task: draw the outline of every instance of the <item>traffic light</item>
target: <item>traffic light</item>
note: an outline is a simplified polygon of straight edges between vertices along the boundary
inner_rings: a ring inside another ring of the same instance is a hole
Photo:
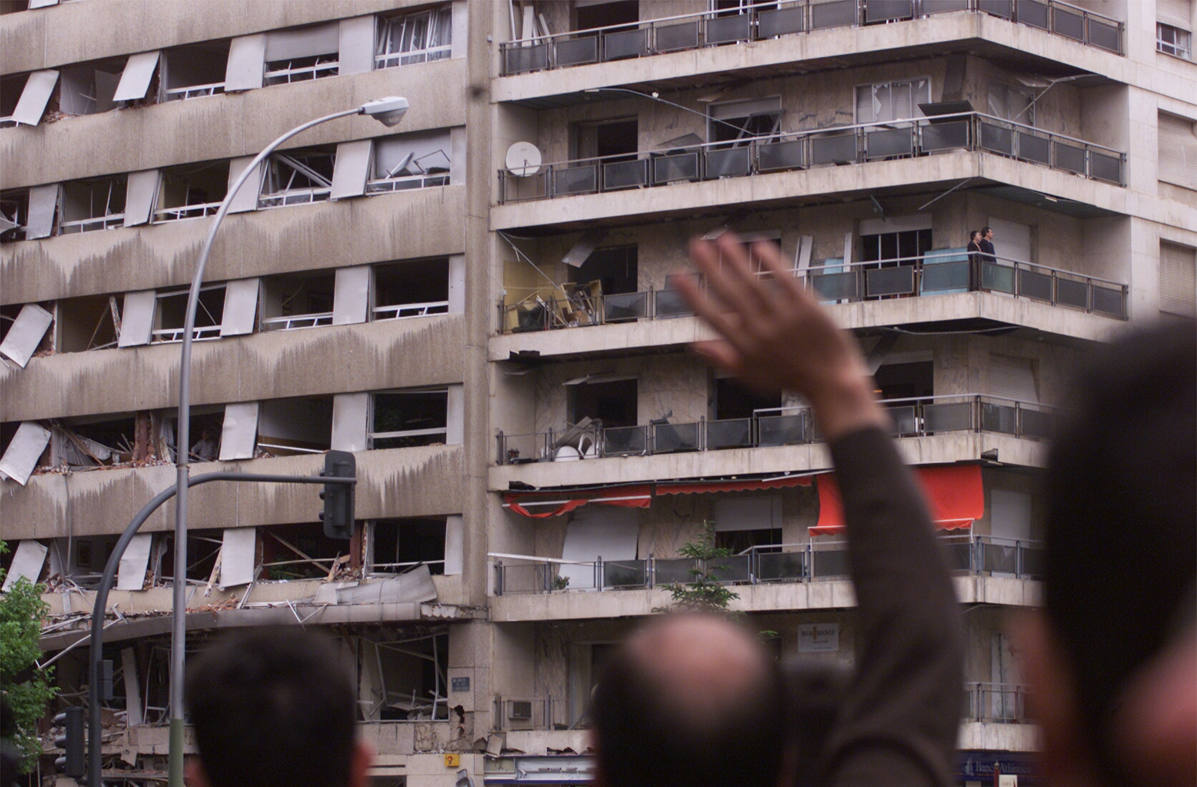
[[[54,763],[56,770],[63,775],[75,778],[83,776],[85,768],[84,709],[80,707],[68,707],[66,710],[54,716],[52,722],[54,728],[63,727],[62,734],[55,733],[54,742],[56,747],[63,749],[64,754],[56,759]]]
[[[354,518],[354,483],[325,483],[320,496],[324,503],[320,517],[323,522],[323,531],[326,537],[336,539],[348,539],[352,537]],[[356,466],[354,455],[344,451],[329,450],[325,455],[325,464],[321,476],[345,478],[355,478]]]

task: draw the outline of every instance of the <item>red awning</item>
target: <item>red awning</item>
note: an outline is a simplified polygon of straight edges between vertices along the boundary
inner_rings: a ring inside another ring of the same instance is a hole
[[[591,503],[633,508],[649,508],[652,497],[652,487],[648,485],[638,485],[573,491],[551,490],[536,492],[508,492],[503,494],[503,506],[523,516],[536,519],[543,519],[563,515]],[[537,509],[534,513],[529,508]]]
[[[802,486],[810,486],[813,476],[805,476],[793,476],[770,479],[746,479],[719,481],[669,484],[659,483],[656,487],[656,495],[671,495],[755,491]]]
[[[984,515],[984,498],[980,465],[952,465],[934,467],[916,468],[915,473],[924,491],[936,529],[943,530],[965,528]],[[824,535],[842,533],[844,522],[841,496],[833,472],[818,476],[819,517],[816,526],[809,529],[810,535]]]

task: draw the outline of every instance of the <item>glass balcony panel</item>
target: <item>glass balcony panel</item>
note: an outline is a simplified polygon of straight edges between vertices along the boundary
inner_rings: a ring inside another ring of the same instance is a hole
[[[653,179],[654,186],[681,180],[698,180],[698,151],[657,156],[652,159]]]
[[[1013,131],[1008,127],[982,121],[980,125],[980,146],[986,150],[1005,155],[1013,155]]]
[[[810,274],[809,279],[814,290],[821,300],[829,301],[846,300],[857,300],[860,296],[858,289],[858,278],[855,272],[839,272],[841,273],[817,274]]]
[[[811,552],[811,570],[810,574],[812,579],[821,579],[847,577],[849,573],[848,560],[848,554],[846,549],[831,549],[821,550],[817,549]]]
[[[1085,174],[1085,148],[1056,140],[1052,145],[1055,162],[1055,166],[1078,174]]]
[[[979,6],[980,10],[1005,19],[1011,19],[1013,16],[1013,0],[979,0]]]
[[[647,451],[646,428],[642,426],[632,426],[630,427],[611,427],[603,430],[603,456],[613,456],[644,455]]]
[[[1054,434],[1055,417],[1051,412],[1024,408],[1020,410],[1022,418],[1022,434],[1027,437],[1038,439],[1050,439]]]
[[[571,194],[592,193],[597,191],[597,166],[592,164],[553,170],[553,185],[555,194]]]
[[[1090,17],[1088,21],[1088,38],[1090,43],[1101,48],[1117,53],[1121,53],[1121,39],[1118,26]]]
[[[1090,173],[1091,177],[1109,182],[1119,186],[1122,182],[1122,162],[1119,156],[1107,154],[1091,149],[1089,153]]]
[[[1050,140],[1021,130],[1018,135],[1018,158],[1050,166]]]
[[[865,24],[890,21],[912,19],[914,12],[914,0],[869,0],[865,8]]]
[[[921,127],[921,150],[929,152],[949,149],[964,148],[968,147],[969,131],[969,123],[967,119],[939,122],[932,122]]]
[[[1052,298],[1052,281],[1050,275],[1026,269],[1020,269],[1018,273],[1019,283],[1018,293],[1023,296],[1050,302]]]
[[[674,559],[655,559],[654,564],[655,575],[653,580],[656,585],[675,583],[689,583],[695,580],[698,567],[697,561],[689,558],[678,558]]]
[[[805,552],[763,552],[758,554],[758,580],[766,582],[775,581],[800,581],[805,575]]]
[[[648,585],[647,568],[647,561],[641,560],[623,560],[621,561],[604,561],[602,565],[603,571],[603,587],[608,588],[643,587]]]
[[[924,428],[927,433],[934,433],[954,431],[966,431],[972,429],[972,406],[970,402],[959,402],[957,403],[932,403],[925,405],[923,409],[924,419]]]
[[[750,555],[734,555],[729,557],[707,561],[707,573],[710,578],[718,582],[747,582],[751,580],[750,565]]]
[[[921,284],[921,292],[925,294],[944,292],[956,292],[967,291],[970,287],[970,265],[969,261],[931,262],[924,260]]]
[[[913,154],[914,138],[914,129],[909,127],[904,129],[886,129],[866,132],[866,147],[868,158],[872,159],[896,156],[909,156]]]
[[[1015,574],[1017,566],[1017,549],[1012,544],[1008,546],[990,543],[984,543],[982,549],[982,563],[981,570],[988,572]]]
[[[805,166],[804,144],[800,139],[786,142],[766,143],[759,143],[757,149],[759,170],[763,172],[787,169],[801,168]]]
[[[707,433],[707,441],[706,445],[708,450],[717,450],[742,447],[752,447],[752,421],[748,418],[728,419],[708,421],[706,425]]]
[[[919,433],[919,423],[915,406],[909,405],[907,406],[892,406],[886,408],[893,423],[893,434],[898,436],[907,435],[915,435]]]
[[[647,293],[641,292],[634,292],[630,293],[615,293],[603,295],[604,315],[604,321],[608,323],[630,321],[647,315]]]
[[[1056,304],[1084,309],[1088,309],[1088,287],[1085,282],[1057,277],[1056,286]]]
[[[711,44],[721,44],[748,40],[750,36],[750,16],[746,13],[742,13],[708,19],[706,25],[706,43]]]
[[[1011,405],[1004,405],[988,402],[981,402],[981,428],[985,431],[997,432],[1009,434],[1015,434],[1017,425],[1015,408]]]
[[[694,313],[679,291],[667,289],[655,291],[655,317],[659,319],[690,316]]]
[[[548,67],[548,48],[546,44],[539,44],[531,46],[523,46],[513,45],[505,49],[505,73],[510,74],[520,73],[528,71],[544,69]]]
[[[969,6],[969,0],[922,0],[921,7],[922,14],[928,15],[963,10],[967,10]]]
[[[1084,18],[1082,14],[1076,11],[1056,5],[1053,9],[1053,30],[1058,34],[1082,42],[1084,41]]]
[[[965,538],[948,537],[941,542],[941,547],[950,571],[971,571],[972,567],[971,559],[972,545],[970,541]]]
[[[1011,265],[994,262],[982,262],[981,267],[981,287],[987,290],[1003,292],[1010,294],[1015,293],[1014,282],[1014,269]]]
[[[743,176],[749,174],[750,168],[750,148],[746,146],[732,148],[714,149],[706,149],[706,164],[705,179],[712,179],[733,176]]]
[[[805,8],[798,6],[788,8],[765,10],[758,11],[758,37],[764,39],[792,33],[798,33],[804,31],[805,15]]]
[[[1049,23],[1050,9],[1048,3],[1037,0],[1017,0],[1017,21],[1024,24],[1046,30],[1049,30]]]
[[[699,423],[685,423],[683,424],[653,424],[653,445],[654,453],[667,453],[689,451],[695,451],[699,449]]]
[[[914,265],[900,265],[895,267],[872,269],[865,270],[866,290],[866,296],[870,297],[887,295],[914,294]]]
[[[555,47],[556,59],[556,66],[567,66],[598,62],[598,35],[592,34],[575,38],[558,40]]]
[[[1093,290],[1093,311],[1120,318],[1125,318],[1125,307],[1122,290],[1118,288],[1113,288],[1094,285]]]
[[[811,441],[808,416],[802,412],[792,415],[762,416],[758,418],[758,444],[762,446],[773,446],[803,444]]]
[[[857,0],[829,0],[825,2],[814,1],[811,6],[811,25],[812,29],[854,25],[856,21],[856,10]]]
[[[1022,570],[1021,575],[1027,577],[1038,578],[1043,576],[1043,566],[1044,558],[1042,549],[1034,546],[1020,545],[1022,556],[1021,566]]]
[[[856,136],[854,132],[841,133],[815,136],[810,138],[812,164],[846,164],[855,162],[857,155]]]
[[[647,42],[647,29],[633,29],[606,32],[602,34],[602,59],[606,61],[645,55],[648,51]]]
[[[604,190],[610,190],[633,187],[638,187],[646,185],[647,173],[647,159],[642,159],[628,161],[606,162],[602,165]]]
[[[694,20],[675,24],[657,25],[655,31],[655,51],[664,52],[697,48],[699,41],[699,20]]]

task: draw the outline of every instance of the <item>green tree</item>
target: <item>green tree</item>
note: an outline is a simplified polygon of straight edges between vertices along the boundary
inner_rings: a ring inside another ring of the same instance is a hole
[[[685,543],[679,550],[680,556],[695,560],[695,567],[690,570],[692,579],[685,583],[674,583],[663,585],[672,595],[672,608],[693,611],[727,613],[730,602],[740,596],[720,582],[720,575],[725,566],[725,561],[732,556],[731,549],[715,546],[715,531],[713,522],[704,521],[702,532],[696,540]]]
[[[33,768],[41,751],[41,745],[36,733],[36,723],[45,714],[47,706],[58,690],[50,684],[53,668],[42,669],[37,667],[37,659],[41,652],[38,644],[42,622],[48,613],[49,607],[41,598],[44,587],[21,577],[0,598],[0,689],[8,703],[17,727],[16,743],[23,756],[22,767],[26,773]],[[0,540],[0,555],[7,551],[6,543]],[[0,568],[0,584],[4,581],[6,571]]]

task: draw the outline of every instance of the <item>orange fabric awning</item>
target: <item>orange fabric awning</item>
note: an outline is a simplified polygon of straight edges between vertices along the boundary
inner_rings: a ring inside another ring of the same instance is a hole
[[[634,485],[636,486],[612,487],[598,489],[565,491],[555,490],[540,492],[507,492],[503,494],[504,506],[517,513],[528,518],[543,519],[563,515],[591,503],[633,508],[649,508],[653,491],[651,485]],[[530,511],[529,507],[537,508],[550,506],[549,510]]]
[[[765,479],[748,479],[721,481],[668,484],[659,482],[656,487],[656,495],[671,495],[755,491],[802,486],[809,486],[812,482],[812,476],[794,476],[785,478]]]
[[[967,527],[984,515],[984,497],[980,465],[951,465],[933,467],[915,468],[915,474],[922,488],[929,507],[934,525],[941,530],[951,530]],[[841,533],[844,527],[842,502],[839,489],[833,473],[817,476],[819,511],[817,525],[809,529],[810,535],[825,535]]]

